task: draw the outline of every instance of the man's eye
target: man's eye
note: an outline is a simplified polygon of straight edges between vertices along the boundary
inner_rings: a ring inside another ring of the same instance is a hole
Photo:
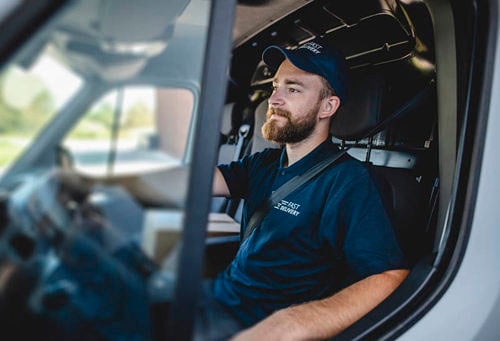
[[[294,88],[290,88],[287,90],[291,93],[296,93],[300,91]]]

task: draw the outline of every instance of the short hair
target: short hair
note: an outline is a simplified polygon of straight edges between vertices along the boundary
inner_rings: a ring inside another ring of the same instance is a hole
[[[322,84],[323,85],[319,95],[320,99],[324,99],[333,95],[337,96],[334,90],[330,84],[325,78],[320,76],[320,77]]]

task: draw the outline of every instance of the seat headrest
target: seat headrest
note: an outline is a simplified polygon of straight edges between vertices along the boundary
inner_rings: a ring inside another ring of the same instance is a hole
[[[332,121],[330,131],[334,137],[342,140],[355,141],[364,138],[382,119],[381,107],[386,85],[384,77],[376,72],[351,79],[349,90],[350,96],[348,100],[341,106],[335,114]]]

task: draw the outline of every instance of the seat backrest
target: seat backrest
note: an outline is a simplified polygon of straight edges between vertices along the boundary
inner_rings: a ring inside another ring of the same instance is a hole
[[[349,91],[350,96],[348,101],[341,106],[332,121],[331,132],[334,137],[347,145],[356,145],[348,152],[353,156],[367,163],[371,173],[380,191],[388,215],[391,219],[402,248],[411,264],[431,249],[431,241],[426,228],[426,223],[429,218],[429,209],[427,202],[431,191],[432,181],[423,181],[421,175],[416,167],[417,163],[415,153],[411,150],[401,150],[401,145],[397,151],[393,151],[384,141],[384,129],[379,134],[378,145],[373,145],[373,136],[366,136],[376,127],[391,113],[384,113],[384,97],[387,93],[388,88],[384,75],[380,73],[371,73],[352,80]],[[394,162],[394,153],[399,153],[403,162]],[[376,147],[376,153],[371,149]]]
[[[234,138],[234,130],[232,126],[232,115],[235,104],[234,102],[230,102],[225,105],[222,117],[220,132],[223,143],[219,145],[218,163],[226,163],[232,161],[234,153],[235,143]]]
[[[410,264],[414,264],[423,256],[431,251],[432,247],[431,239],[432,237],[426,229],[427,220],[429,215],[427,204],[426,184],[422,183],[416,173],[410,169],[376,166],[370,165],[370,172],[378,187],[382,197],[386,211],[393,225],[402,249],[405,253]]]
[[[218,164],[224,164],[233,161],[234,156],[236,148],[236,141],[234,135],[234,130],[232,126],[232,119],[235,102],[228,102],[224,107],[220,129],[221,139],[222,142],[219,147],[218,160]],[[222,212],[226,209],[228,202],[226,198],[218,197],[213,197],[211,203],[211,212]]]

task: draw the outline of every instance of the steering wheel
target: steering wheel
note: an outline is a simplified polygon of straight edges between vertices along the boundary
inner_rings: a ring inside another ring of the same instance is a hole
[[[90,330],[108,340],[129,339],[149,339],[151,334],[148,301],[147,278],[157,270],[156,265],[143,253],[133,235],[120,233],[119,226],[109,215],[104,204],[118,200],[120,204],[129,203],[129,214],[133,198],[116,188],[94,185],[77,174],[68,171],[54,170],[36,178],[29,179],[17,188],[8,199],[8,226],[2,235],[6,257],[12,261],[26,265],[36,264],[37,284],[31,291],[27,303],[32,312],[43,316],[56,323],[58,331],[74,340],[75,333],[84,335]]]

